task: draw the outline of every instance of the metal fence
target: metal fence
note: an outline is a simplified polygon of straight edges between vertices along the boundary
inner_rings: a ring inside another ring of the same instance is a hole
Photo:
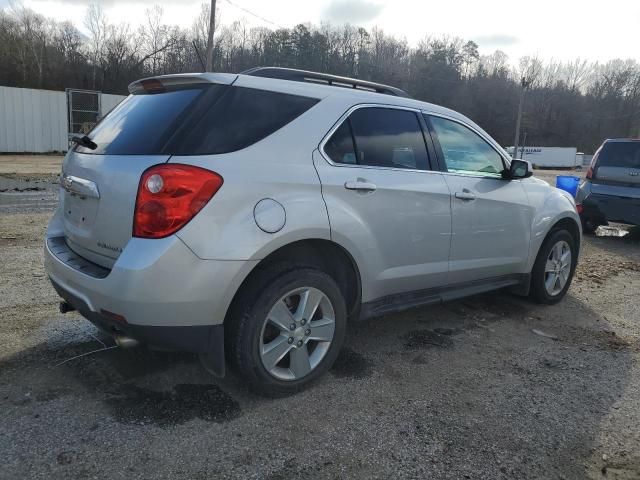
[[[100,103],[101,92],[97,91],[70,89],[66,89],[68,112],[68,132],[70,136],[76,134],[86,134],[94,127],[98,120],[101,112]]]
[[[124,96],[103,94],[99,92],[90,92],[90,95],[73,95],[73,106],[68,101],[68,91],[64,92],[6,87],[0,87],[0,153],[32,153],[65,152],[69,145],[68,137],[70,132],[79,133],[92,127],[98,119],[105,115],[116,105],[125,98]]]

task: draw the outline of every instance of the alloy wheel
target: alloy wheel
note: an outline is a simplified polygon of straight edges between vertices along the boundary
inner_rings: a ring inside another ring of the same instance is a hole
[[[571,273],[572,260],[571,247],[566,241],[560,239],[552,248],[546,261],[544,279],[546,292],[551,296],[555,296],[562,292],[568,281]]]
[[[311,287],[301,287],[287,293],[272,306],[264,322],[260,337],[260,358],[265,369],[273,376],[281,380],[298,380],[308,375],[318,366],[328,351],[333,340],[335,331],[335,312],[330,300],[321,290]]]

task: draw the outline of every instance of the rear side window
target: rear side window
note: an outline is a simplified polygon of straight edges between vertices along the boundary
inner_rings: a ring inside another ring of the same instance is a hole
[[[425,170],[429,169],[427,150],[421,126],[417,116],[414,112],[396,109],[371,107],[358,109],[351,114],[334,133],[325,145],[325,152],[334,162],[344,164],[353,164],[380,167]]]
[[[608,167],[616,167],[640,169],[640,142],[606,142],[603,146],[598,156],[598,165]]]
[[[230,87],[225,93],[214,100],[206,112],[185,132],[184,137],[178,139],[176,147],[171,149],[174,155],[190,155],[227,153],[245,148],[274,133],[316,104],[320,100],[301,96],[241,87]]]
[[[249,88],[220,85],[201,85],[193,87],[153,94],[131,95],[99,123],[88,136],[99,146],[95,151],[79,146],[75,149],[83,153],[122,155],[198,155],[227,153],[245,148],[263,139],[289,123],[317,103],[317,99]]]

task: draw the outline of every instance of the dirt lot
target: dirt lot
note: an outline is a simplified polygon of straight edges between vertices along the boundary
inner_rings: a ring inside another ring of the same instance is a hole
[[[0,175],[5,174],[34,175],[32,174],[52,174],[56,175],[60,172],[63,159],[63,156],[59,155],[0,155]]]
[[[235,377],[214,381],[192,355],[113,349],[69,360],[112,343],[76,314],[59,315],[55,295],[42,269],[42,235],[55,198],[54,176],[0,176],[4,210],[0,208],[0,459],[0,478],[303,478],[633,479],[640,476],[640,244],[617,238],[587,237],[576,278],[567,298],[557,306],[543,307],[501,292],[350,325],[344,350],[332,372],[305,393],[279,400],[267,400],[251,395]],[[22,204],[16,199],[27,183],[42,187],[36,193],[46,199]]]

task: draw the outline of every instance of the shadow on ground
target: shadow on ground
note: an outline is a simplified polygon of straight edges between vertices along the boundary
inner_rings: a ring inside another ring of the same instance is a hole
[[[618,336],[603,318],[573,296],[555,307],[541,307],[503,293],[496,293],[349,325],[346,344],[331,372],[309,390],[286,399],[268,400],[253,396],[235,376],[215,382],[192,355],[135,350],[109,350],[59,363],[102,347],[90,330],[83,340],[54,338],[0,361],[0,407],[3,412],[1,456],[9,460],[4,473],[14,476],[82,477],[104,473],[107,464],[111,475],[144,476],[147,466],[174,478],[200,478],[217,476],[270,478],[399,477],[431,476],[435,478],[585,478],[595,466],[590,463],[601,422],[626,389],[638,346],[636,340]],[[640,477],[637,461],[613,458],[602,468],[627,469]]]

